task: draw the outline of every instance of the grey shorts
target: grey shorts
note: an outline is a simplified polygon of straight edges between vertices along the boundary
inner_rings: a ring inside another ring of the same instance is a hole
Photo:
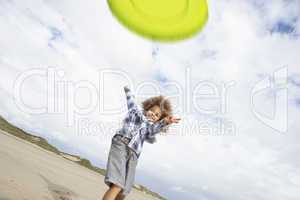
[[[105,184],[109,186],[110,187],[112,183],[117,185],[122,188],[122,194],[126,196],[127,195],[128,195],[132,188],[134,182],[135,176],[136,167],[138,162],[138,158],[135,152],[131,149],[124,143],[120,140],[120,138],[115,135],[112,139],[107,163],[106,172],[104,180]]]

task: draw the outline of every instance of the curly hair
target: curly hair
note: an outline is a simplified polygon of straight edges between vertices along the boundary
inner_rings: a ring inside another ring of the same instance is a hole
[[[144,110],[144,111],[148,111],[150,109],[154,106],[156,105],[160,107],[161,113],[162,113],[160,119],[158,120],[160,120],[168,116],[171,116],[172,114],[172,108],[171,103],[168,99],[161,95],[153,97],[147,99],[142,102],[142,106]],[[169,127],[166,127],[162,129],[162,132],[167,132],[168,128]]]

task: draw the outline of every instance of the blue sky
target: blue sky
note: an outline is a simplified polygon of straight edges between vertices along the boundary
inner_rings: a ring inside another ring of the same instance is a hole
[[[37,135],[45,137],[66,152],[79,154],[88,158],[101,167],[105,167],[111,136],[118,127],[125,113],[125,98],[122,87],[129,82],[125,77],[109,76],[103,79],[104,85],[99,84],[99,75],[103,69],[112,70],[128,75],[138,103],[148,96],[160,94],[170,96],[175,109],[175,114],[183,118],[182,122],[174,127],[168,136],[158,135],[158,143],[152,145],[146,144],[138,165],[136,182],[145,185],[170,199],[210,200],[223,199],[299,199],[300,175],[299,145],[300,79],[300,0],[275,0],[271,1],[253,0],[221,0],[209,1],[210,19],[202,32],[191,39],[175,43],[167,44],[146,40],[127,30],[112,16],[105,1],[95,0],[87,1],[54,0],[50,1],[34,0],[19,1],[3,0],[0,4],[0,22],[1,26],[0,51],[0,114],[14,124]],[[55,74],[55,93],[50,92],[44,75],[31,77],[22,82],[21,87],[22,94],[16,96],[15,91],[21,76],[35,70],[43,75],[53,70]],[[201,98],[197,103],[198,107],[193,104],[196,85],[207,84],[196,91],[210,96],[221,88],[227,88],[224,98]],[[253,91],[263,80],[274,85],[254,95]],[[222,129],[220,125],[234,127],[233,134],[217,135]],[[194,125],[200,122],[217,131],[209,134],[203,133],[203,127]],[[284,90],[279,83],[285,83],[284,70],[287,69],[286,85],[288,89],[288,96],[284,100]],[[288,114],[286,122],[279,103],[286,101]],[[102,106],[106,109],[113,109],[119,112],[107,114],[100,112]],[[30,111],[29,107],[48,109],[38,114]],[[64,89],[68,84],[72,86],[71,98]],[[269,117],[276,112],[280,115],[277,121]],[[27,110],[20,108],[20,95]],[[286,123],[287,129],[282,131],[282,122]],[[251,108],[251,99],[253,95],[255,105]],[[54,100],[56,108],[51,106]]]

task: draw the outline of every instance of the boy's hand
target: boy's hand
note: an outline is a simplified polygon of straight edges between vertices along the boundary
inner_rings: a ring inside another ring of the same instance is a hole
[[[169,117],[165,117],[164,119],[167,123],[168,124],[177,123],[182,119],[172,116],[167,116]]]

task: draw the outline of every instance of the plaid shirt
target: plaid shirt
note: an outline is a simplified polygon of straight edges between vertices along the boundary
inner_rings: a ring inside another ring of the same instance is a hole
[[[158,122],[154,123],[148,120],[144,114],[145,112],[140,106],[136,104],[134,100],[134,96],[131,92],[128,86],[124,86],[124,90],[126,95],[128,111],[123,122],[123,127],[116,133],[122,135],[131,139],[129,143],[128,142],[128,147],[134,150],[138,157],[140,156],[144,141],[152,144],[156,142],[155,135],[161,131],[165,127],[169,126],[166,121],[162,119]]]

